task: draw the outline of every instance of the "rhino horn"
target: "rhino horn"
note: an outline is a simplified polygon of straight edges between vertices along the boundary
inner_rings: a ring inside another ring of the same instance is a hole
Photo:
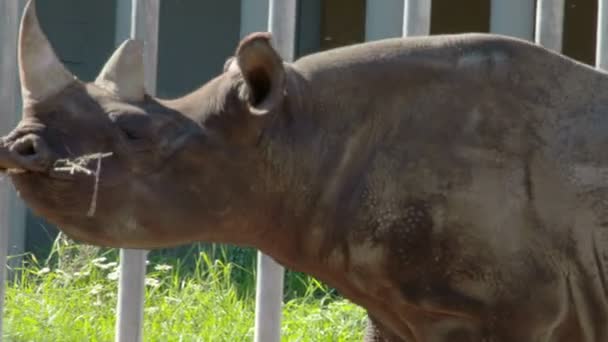
[[[95,84],[115,94],[124,100],[137,102],[144,99],[145,93],[144,76],[143,45],[140,41],[134,40],[126,40],[113,54],[104,67],[95,81]]]
[[[35,0],[31,0],[27,4],[22,18],[19,35],[18,51],[19,67],[19,73],[21,81],[22,95],[25,102],[39,102],[59,92],[71,83],[75,81],[75,77],[66,69],[54,52],[52,47],[40,26],[36,11],[36,7]]]

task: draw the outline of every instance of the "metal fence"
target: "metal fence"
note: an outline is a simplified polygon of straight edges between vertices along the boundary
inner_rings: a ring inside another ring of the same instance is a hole
[[[492,32],[527,39],[557,51],[561,50],[564,16],[564,0],[491,0],[490,27]],[[399,36],[427,35],[430,31],[431,15],[431,0],[367,0],[366,7],[365,35],[367,40]],[[26,0],[0,0],[0,109],[0,134],[4,134],[16,124],[19,111],[16,48],[19,17]],[[121,255],[119,293],[117,307],[116,340],[125,342],[142,341],[143,332],[144,287],[146,251],[122,250]],[[156,87],[158,32],[160,0],[134,0],[129,1],[117,1],[117,43],[131,36],[146,42],[145,54],[146,86],[149,93],[154,94]],[[286,61],[293,60],[296,34],[298,5],[296,0],[242,0],[242,28],[253,30],[267,29],[274,33],[274,45]],[[255,341],[280,341],[281,310],[283,285],[283,269],[270,258],[260,253],[258,259],[258,273],[256,301]],[[24,226],[25,210],[7,180],[1,179],[0,184],[0,267],[0,309],[3,305],[9,234],[19,236]],[[608,0],[598,0],[598,13],[596,63],[602,69],[608,67]],[[269,8],[266,16],[254,15],[253,8]],[[2,310],[0,310],[0,340],[2,339]]]

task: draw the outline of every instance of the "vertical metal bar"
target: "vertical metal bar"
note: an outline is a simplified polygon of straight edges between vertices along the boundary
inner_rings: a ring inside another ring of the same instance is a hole
[[[269,11],[268,30],[272,33],[274,45],[277,50],[281,55],[284,60],[290,62],[294,60],[295,48],[297,13],[297,0],[270,0],[269,5]]]
[[[146,269],[145,265],[147,252],[138,250],[120,249],[120,268],[118,298],[116,321],[116,342],[141,342],[143,334],[143,316],[145,285],[145,277]]]
[[[402,35],[406,37],[411,36],[422,36],[430,34],[431,18],[431,0],[404,0],[403,19],[403,24]]]
[[[137,342],[142,341],[143,329],[143,317],[145,286],[146,263],[147,251],[143,250],[121,249],[120,254],[120,278],[118,296],[116,331],[116,342]],[[145,1],[131,0],[131,24],[130,37],[144,41],[145,86],[148,93],[152,95],[156,93],[158,35],[160,0],[149,0]],[[123,27],[122,31],[117,29],[117,36],[126,34],[124,28],[129,25],[119,22],[116,27]]]
[[[0,0],[0,58],[0,107],[3,111],[0,116],[0,136],[5,134],[19,121],[19,100],[17,58],[17,42],[20,14],[24,4],[20,1],[10,0]],[[7,266],[7,254],[15,252],[22,253],[25,227],[25,211],[22,205],[20,209],[15,205],[19,203],[16,194],[7,178],[3,177],[0,181],[0,342],[3,338],[3,315]],[[19,250],[15,250],[14,244]]]
[[[284,276],[284,268],[270,257],[258,251],[257,266],[255,326],[254,337],[254,342],[280,342],[281,336],[281,322]],[[289,62],[294,60],[297,16],[297,0],[270,0],[269,7],[268,29],[273,35],[273,44],[284,60]]]
[[[380,1],[376,0],[366,0],[366,7],[365,34],[365,39],[369,41],[388,38],[397,37],[401,36],[403,27],[404,0],[384,0]]]
[[[536,9],[535,42],[538,44],[555,51],[560,52],[562,48],[562,42],[565,0],[537,0]]]
[[[3,340],[3,324],[4,302],[5,296],[6,274],[6,267],[8,244],[8,226],[6,223],[8,215],[9,214],[7,208],[5,201],[0,202],[0,213],[2,221],[0,224],[0,342]],[[4,200],[8,194],[6,187],[6,179],[0,186],[0,197]],[[2,0],[6,2],[11,0]]]
[[[507,35],[531,41],[534,37],[534,18],[535,0],[492,0],[491,5],[490,31],[497,34]]]
[[[6,0],[2,0],[1,13],[3,20],[1,29],[0,51],[2,55],[1,75],[2,91],[0,91],[0,102],[4,111],[0,120],[0,135],[4,135],[18,123],[20,119],[21,105],[18,78],[16,51],[20,17],[25,4],[23,0],[10,1]],[[0,205],[5,205],[8,211],[5,219],[8,238],[4,241],[8,244],[7,249],[7,255],[20,255],[8,260],[9,267],[17,267],[21,265],[21,256],[25,249],[26,219],[26,205],[17,194],[9,181],[4,178],[3,185],[7,191],[0,201]]]
[[[257,258],[256,302],[254,342],[279,342],[281,335],[281,326],[284,268],[270,257],[258,251]]]
[[[157,72],[158,60],[158,40],[160,9],[160,0],[152,0],[142,1],[132,0],[132,18],[131,37],[144,41],[144,54],[145,76],[146,89],[149,95],[156,95]]]
[[[596,66],[603,70],[608,70],[608,0],[599,0],[598,4],[597,25],[596,58]]]

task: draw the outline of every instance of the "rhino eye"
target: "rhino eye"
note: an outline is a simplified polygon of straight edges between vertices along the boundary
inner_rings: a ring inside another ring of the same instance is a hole
[[[142,138],[139,136],[137,131],[129,129],[130,128],[121,127],[122,130],[125,136],[130,140],[138,140]]]
[[[120,113],[110,113],[109,115],[110,119],[123,133],[125,137],[129,140],[141,140],[149,138],[150,124],[150,120],[147,114],[142,114]]]

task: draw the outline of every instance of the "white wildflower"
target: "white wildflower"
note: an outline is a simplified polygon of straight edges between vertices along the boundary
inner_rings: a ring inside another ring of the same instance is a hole
[[[157,271],[162,272],[170,271],[173,267],[171,265],[163,264],[157,264],[159,265],[155,265],[154,269]]]
[[[82,272],[76,272],[75,271],[74,276],[78,278],[83,277],[89,276],[90,274],[90,272],[89,271],[86,271]]]
[[[143,310],[147,313],[155,313],[159,311],[159,308],[157,307],[148,307]]]
[[[117,267],[117,262],[108,262],[110,263],[102,264],[104,263],[96,264],[94,265],[101,269],[106,270]]]
[[[198,284],[191,283],[190,285],[189,283],[189,288],[193,290],[199,292],[197,291],[202,291],[204,290],[203,286],[202,286]],[[183,285],[182,288],[184,287]]]
[[[145,280],[145,282],[146,286],[150,286],[151,287],[156,288],[160,286],[160,281],[154,278],[148,278],[148,276]]]
[[[103,286],[99,284],[97,284],[93,286],[89,292],[89,294],[93,295],[97,295],[103,291]]]
[[[72,275],[60,269],[59,269],[55,271],[56,274],[62,277],[66,280],[70,280],[74,277]]]
[[[107,279],[112,280],[117,280],[119,277],[119,270],[114,270],[114,271],[110,273],[107,275]]]
[[[98,257],[100,258],[96,258],[91,261],[94,264],[105,263],[103,262],[107,261],[107,258],[106,257]]]
[[[41,269],[36,273],[39,276],[46,274],[50,272],[50,268],[46,267],[45,267]]]
[[[165,301],[167,302],[176,303],[181,303],[182,301],[181,299],[173,297],[165,297]]]

